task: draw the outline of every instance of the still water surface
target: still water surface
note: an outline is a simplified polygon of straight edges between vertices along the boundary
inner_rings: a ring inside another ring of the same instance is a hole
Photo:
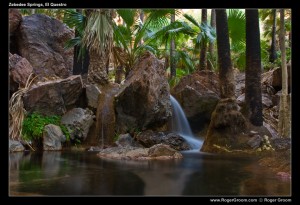
[[[227,157],[187,151],[183,152],[184,158],[180,160],[128,161],[109,160],[97,158],[96,152],[61,152],[23,153],[11,153],[9,156],[9,192],[10,196],[17,196],[24,195],[28,196],[43,195],[78,195],[82,196],[103,195],[135,195],[168,196],[194,195],[203,196],[229,195],[242,196],[256,195],[275,196],[290,196],[290,180],[283,180],[278,178],[268,170],[258,165],[256,159],[247,158]]]

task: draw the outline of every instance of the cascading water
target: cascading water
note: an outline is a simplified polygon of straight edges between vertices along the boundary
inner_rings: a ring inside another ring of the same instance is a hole
[[[201,147],[203,143],[203,141],[199,139],[195,138],[193,134],[187,119],[184,112],[181,107],[177,100],[171,95],[170,94],[170,98],[173,112],[172,119],[172,131],[180,135],[191,145],[192,149],[197,149],[198,151]]]

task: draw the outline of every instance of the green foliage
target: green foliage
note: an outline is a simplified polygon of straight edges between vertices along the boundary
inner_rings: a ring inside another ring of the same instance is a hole
[[[70,139],[70,134],[69,130],[65,126],[60,123],[61,119],[61,116],[55,116],[57,115],[49,116],[43,116],[37,113],[33,113],[25,117],[23,122],[22,133],[23,139],[28,140],[33,140],[37,139],[42,138],[44,127],[45,125],[49,124],[53,124],[59,126],[66,137],[66,140],[69,141]]]
[[[177,85],[182,77],[187,75],[190,74],[189,70],[187,69],[177,69],[176,74],[176,76],[171,78],[169,81],[170,88],[171,87],[173,87]]]

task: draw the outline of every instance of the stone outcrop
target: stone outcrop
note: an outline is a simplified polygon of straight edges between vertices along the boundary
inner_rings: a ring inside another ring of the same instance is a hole
[[[162,61],[158,60],[153,54],[147,52],[142,56],[140,57],[117,94],[115,98],[115,106],[117,121],[117,131],[120,133],[125,133],[134,128],[142,130],[149,129],[162,129],[167,124],[168,120],[171,116],[171,108],[169,88],[168,82],[165,76],[165,72]]]
[[[219,100],[219,83],[218,76],[214,72],[210,71],[200,71],[183,77],[177,85],[172,89],[171,93],[177,100],[180,104],[184,111],[192,129],[195,132],[201,131],[203,129],[210,123],[211,115],[215,108]]]
[[[76,108],[74,108],[66,113],[66,114],[62,116],[61,121],[61,123],[67,127],[69,129],[71,141],[77,139],[83,141],[85,140],[88,134],[90,128],[94,122],[94,120],[95,116],[94,116],[92,111],[88,109]]]
[[[18,9],[9,9],[9,32],[12,33],[16,31],[19,25],[22,20],[22,17]]]
[[[33,69],[31,65],[27,60],[26,58],[22,58],[22,57],[16,54],[12,55],[13,54],[9,53],[9,67],[10,87],[10,92],[11,94],[17,91],[19,87],[25,87],[26,83],[27,80],[29,76],[33,71]]]
[[[30,113],[35,111],[41,114],[48,115],[62,115],[68,110],[75,107],[76,102],[78,99],[82,91],[82,87],[81,76],[77,75],[78,76],[71,76],[66,79],[62,79],[45,82],[35,84],[25,93],[23,97],[24,107],[26,111]]]
[[[178,151],[186,150],[190,150],[191,148],[189,144],[187,143],[185,139],[178,134],[174,133],[154,132],[152,130],[148,130],[138,134],[136,138],[139,143],[145,147],[148,148],[152,147],[153,145],[160,144],[164,144],[168,145],[172,148]]]
[[[64,49],[66,41],[74,37],[74,32],[68,28],[65,24],[58,20],[42,14],[33,14],[35,15],[25,16],[21,22],[19,28],[19,32],[17,36],[17,43],[19,52],[21,56],[26,58],[32,65],[34,70],[37,75],[46,76],[46,77],[55,75],[63,78],[70,77],[73,65],[73,49],[68,50]]]
[[[66,138],[63,134],[63,133],[60,127],[52,124],[49,124],[44,127],[43,138],[43,149],[44,151],[48,151],[52,150],[53,151],[62,150],[62,147],[61,142],[65,142]]]
[[[225,98],[220,100],[214,112],[213,111],[211,122],[209,126],[205,140],[201,149],[201,151],[208,152],[216,152],[214,153],[225,152],[229,148],[228,145],[230,146],[230,149],[243,149],[248,147],[247,141],[249,140],[248,137],[243,134],[247,129],[247,122],[243,115],[238,111],[238,106],[235,100],[230,98]]]

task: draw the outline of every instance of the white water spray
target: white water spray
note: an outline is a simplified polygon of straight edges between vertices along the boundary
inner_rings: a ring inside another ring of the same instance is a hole
[[[171,95],[170,94],[170,98],[173,111],[172,120],[172,131],[178,134],[184,138],[190,145],[193,148],[191,149],[195,149],[199,150],[201,147],[203,143],[203,141],[199,139],[196,138],[193,134],[187,119],[184,112],[181,107],[177,100]]]

